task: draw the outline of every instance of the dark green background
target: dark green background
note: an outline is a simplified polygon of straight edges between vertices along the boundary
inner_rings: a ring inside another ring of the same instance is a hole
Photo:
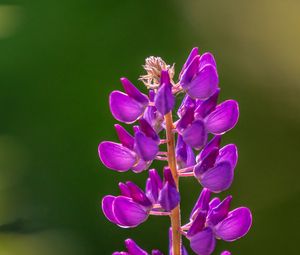
[[[98,143],[103,140],[117,140],[112,124],[116,122],[111,116],[108,106],[109,91],[121,88],[119,78],[125,76],[134,81],[143,73],[141,66],[148,55],[160,56],[170,63],[175,62],[178,71],[192,47],[199,46],[200,50],[213,52],[217,61],[222,91],[221,99],[235,98],[240,103],[240,121],[236,128],[225,136],[223,143],[235,142],[238,146],[240,155],[234,183],[228,192],[234,196],[233,207],[244,205],[250,207],[253,213],[253,227],[246,237],[233,243],[218,242],[216,255],[223,249],[229,249],[235,254],[297,254],[299,235],[299,134],[300,50],[299,17],[300,5],[298,1],[263,0],[243,1],[234,0],[220,1],[161,1],[154,1],[28,0],[24,1],[1,1],[0,6],[0,243],[0,254],[11,255],[69,255],[111,254],[115,250],[122,249],[124,238],[133,237],[144,249],[159,248],[166,253],[168,222],[167,218],[151,218],[139,228],[127,230],[120,229],[107,221],[100,210],[100,201],[104,194],[117,194],[117,181],[131,179],[142,185],[148,175],[119,174],[105,169],[99,160],[97,153]],[[184,179],[181,183],[183,216],[185,220],[200,190],[199,184],[192,179]]]

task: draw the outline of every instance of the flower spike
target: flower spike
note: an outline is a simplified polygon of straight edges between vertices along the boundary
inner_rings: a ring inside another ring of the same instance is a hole
[[[118,183],[120,195],[106,195],[102,200],[102,211],[105,217],[112,223],[122,228],[134,228],[146,221],[151,216],[165,216],[170,217],[171,225],[169,229],[169,255],[189,255],[182,243],[182,236],[186,237],[190,244],[190,248],[198,255],[210,255],[214,252],[217,238],[230,243],[246,235],[252,224],[252,213],[247,207],[239,207],[233,210],[230,209],[233,196],[229,195],[222,200],[215,195],[229,189],[233,181],[238,159],[238,147],[234,144],[221,145],[222,136],[236,126],[239,118],[239,109],[238,102],[232,99],[218,102],[220,91],[216,61],[212,53],[206,52],[202,54],[196,46],[191,51],[180,71],[177,81],[175,75],[175,65],[168,65],[162,58],[150,56],[146,58],[144,67],[146,74],[140,76],[140,80],[148,90],[147,95],[125,78],[120,79],[123,86],[123,91],[113,90],[109,97],[110,111],[116,120],[126,124],[134,124],[131,131],[126,127],[116,123],[115,128],[119,142],[109,141],[104,141],[99,144],[98,151],[99,157],[104,166],[111,170],[119,172],[126,172],[130,170],[136,174],[148,170],[148,176],[143,190],[132,181]],[[181,194],[179,188],[180,177],[194,177],[202,187],[201,192],[189,215],[188,222],[182,226],[180,210]],[[140,247],[131,239],[125,240],[126,251],[116,251],[112,255],[164,255],[161,251],[155,249],[149,252]],[[156,160],[166,163],[159,171],[149,167]],[[230,251],[222,251],[219,255],[230,255]],[[183,98],[181,102],[177,101],[179,97]]]

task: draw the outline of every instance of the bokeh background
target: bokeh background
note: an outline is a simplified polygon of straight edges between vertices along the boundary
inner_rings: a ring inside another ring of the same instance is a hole
[[[300,0],[206,1],[188,0],[184,1],[160,0],[145,1],[51,0],[2,1],[0,3],[0,241],[0,255],[83,255],[110,254],[115,250],[122,250],[124,238],[133,237],[144,249],[159,248],[166,253],[168,220],[152,217],[137,229],[120,229],[107,221],[100,210],[101,197],[106,194],[117,194],[117,182],[131,179],[143,186],[147,174],[134,175],[130,173],[120,174],[105,169],[99,160],[97,152],[98,143],[103,140],[115,140],[116,136],[113,128],[115,121],[108,110],[108,95],[111,90],[121,88],[119,78],[125,76],[134,81],[143,73],[141,66],[148,55],[160,56],[170,63],[175,62],[179,70],[192,47],[199,46],[202,52],[211,51],[216,57],[222,90],[221,99],[233,98],[239,101],[241,114],[239,123],[236,128],[225,136],[224,143],[233,142],[238,145],[240,157],[233,186],[223,196],[230,193],[234,196],[233,207],[247,205],[252,209],[254,218],[253,227],[246,237],[233,243],[218,242],[216,254],[226,248],[237,254],[298,254],[300,175],[299,168],[300,94],[300,15]],[[192,179],[185,179],[181,181],[183,217],[187,216],[200,191],[199,185]]]

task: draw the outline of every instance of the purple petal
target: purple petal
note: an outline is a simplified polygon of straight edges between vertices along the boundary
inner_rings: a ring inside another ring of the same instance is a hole
[[[203,149],[199,155],[199,159],[197,156],[197,161],[202,160],[206,157],[207,157],[207,155],[211,153],[211,151],[215,149],[216,148],[218,149],[220,146],[221,140],[221,136],[213,136],[215,137],[211,139],[206,145]]]
[[[147,179],[146,186],[146,194],[149,199],[154,203],[156,203],[158,199],[159,192],[163,185],[161,180],[156,170],[155,169],[151,169],[150,171],[149,169],[149,178]]]
[[[205,226],[206,218],[207,213],[202,211],[199,211],[199,212],[193,221],[193,222],[187,233],[187,237],[190,238],[203,230]]]
[[[207,217],[207,221],[208,221],[211,226],[218,224],[221,221],[227,217],[229,210],[232,198],[232,196],[228,196],[217,206],[211,210],[210,211]]]
[[[101,143],[100,144],[98,148],[99,156],[102,162],[107,168],[118,171],[122,172],[127,171],[136,163],[137,159],[137,155],[132,151],[125,147],[120,144],[112,142],[105,141]]]
[[[150,102],[154,102],[155,95],[155,91],[152,89],[150,89],[148,93],[149,94],[149,98]]]
[[[203,187],[207,188],[213,192],[218,193],[225,190],[229,188],[233,180],[233,169],[231,165],[228,161],[224,161],[216,164],[216,166],[210,169],[205,172],[200,176],[199,181]]]
[[[188,253],[184,245],[182,245],[182,250],[181,248],[182,255],[188,255]]]
[[[195,211],[199,209],[201,211],[208,211],[209,207],[209,203],[211,195],[211,193],[208,189],[204,188],[203,188],[195,205],[190,215],[190,219],[192,220],[192,217]]]
[[[125,245],[130,255],[148,255],[148,253],[142,249],[131,239],[127,239],[126,241],[125,239]]]
[[[158,201],[162,208],[166,210],[166,211],[170,211],[174,209],[178,204],[180,200],[180,196],[176,188],[177,187],[172,186],[168,181],[167,183],[165,183],[161,191],[160,190]]]
[[[147,169],[148,169],[152,162],[153,161],[144,161],[143,159],[139,159],[137,163],[131,168],[132,171],[136,173],[139,173]]]
[[[114,213],[113,212],[113,203],[116,198],[115,196],[107,195],[102,200],[102,210],[107,219],[111,222],[115,224],[119,224],[119,223],[115,217]]]
[[[180,83],[183,89],[187,90],[190,86],[190,83],[195,75],[198,71],[199,70],[200,56],[198,55],[194,57],[190,63],[185,69],[185,70],[182,74],[180,81]]]
[[[193,98],[201,99],[205,99],[209,97],[213,94],[214,94],[218,86],[219,81],[217,73],[215,67],[211,65],[206,65],[197,73],[195,77],[188,85],[185,89],[188,95]]]
[[[125,128],[124,128],[120,125],[119,124],[115,124],[114,126],[116,130],[118,137],[122,145],[132,150],[134,145],[134,139],[132,135],[127,132]]]
[[[200,179],[205,172],[209,169],[213,168],[215,164],[215,162],[219,152],[219,150],[218,148],[214,148],[209,152],[211,153],[207,154],[205,158],[196,165],[195,164],[194,170],[194,174],[196,178]]]
[[[140,126],[140,130],[148,137],[153,139],[151,140],[154,140],[158,142],[159,142],[159,137],[155,131],[152,127],[145,119],[141,118],[139,121]]]
[[[185,112],[183,116],[181,117],[177,123],[176,127],[179,132],[183,132],[188,126],[189,125],[194,121],[194,106],[190,105],[192,106],[187,107]]]
[[[231,252],[227,251],[223,251],[223,253],[222,251],[220,255],[231,255]]]
[[[132,255],[127,252],[115,252],[111,255]]]
[[[236,124],[238,120],[239,115],[239,111],[238,104],[236,101],[232,100],[228,100],[218,105],[215,110],[208,115],[205,120],[207,129],[210,133],[217,134],[222,134],[233,128]]]
[[[143,190],[138,187],[137,185],[130,181],[127,181],[126,184],[130,192],[130,196],[133,200],[135,202],[149,209],[152,207],[152,204],[145,194]]]
[[[163,115],[160,113],[158,111],[155,106],[148,106],[145,111],[143,117],[152,127],[158,134],[163,128],[162,124],[164,120]]]
[[[132,98],[138,102],[143,105],[147,105],[149,101],[147,96],[139,91],[127,78],[120,78],[121,82],[127,95]]]
[[[158,201],[161,206],[167,211],[170,211],[174,209],[178,204],[180,200],[180,196],[170,170],[167,166],[164,170],[165,183],[163,186],[163,187],[159,193]]]
[[[227,217],[217,225],[215,227],[215,232],[218,237],[226,241],[233,241],[242,237],[247,234],[251,226],[252,222],[252,217],[251,212],[248,208],[244,207],[240,207],[230,212],[229,213]]]
[[[216,92],[207,99],[202,101],[203,100],[198,100],[197,102],[197,106],[195,110],[195,118],[198,119],[202,119],[204,118],[214,110],[217,105],[218,98],[220,90],[221,89],[216,89]]]
[[[190,240],[190,245],[192,249],[196,254],[201,255],[209,255],[214,251],[215,245],[215,238],[211,229],[209,228],[205,228],[204,230],[193,236]]]
[[[185,165],[185,167],[187,167],[195,165],[196,161],[195,162],[195,157],[193,149],[189,146],[188,145],[186,146],[187,152],[187,159]]]
[[[154,181],[155,181],[159,189],[161,189],[163,185],[163,183],[160,176],[156,170],[154,169],[150,169],[149,172],[149,177]]]
[[[133,128],[134,134],[137,134],[135,133],[140,132],[140,127],[138,125],[134,125]]]
[[[209,210],[210,210],[218,206],[221,202],[221,200],[217,197],[213,198],[209,203]]]
[[[183,140],[181,135],[178,135],[175,151],[177,162],[177,163],[179,166],[179,168],[183,168],[185,167],[185,163],[187,160],[187,155],[186,144]]]
[[[126,94],[119,91],[114,91],[110,94],[109,103],[111,112],[115,119],[119,121],[127,123],[131,123],[135,122],[138,118],[142,116],[147,105],[143,104],[140,103]]]
[[[121,182],[120,181],[118,185],[122,196],[131,197],[130,191],[126,184],[125,184]]]
[[[194,109],[196,105],[196,101],[187,95],[186,95],[182,101],[182,102],[178,109],[177,114],[180,118],[185,114],[188,108],[190,108]]]
[[[207,135],[205,127],[203,121],[199,120],[195,120],[188,128],[186,128],[182,134],[183,140],[190,146],[194,148],[199,148],[203,146],[206,142],[207,138]]]
[[[168,71],[169,70],[162,70],[161,73],[160,81],[160,85],[165,84],[171,84],[170,77]]]
[[[152,127],[157,133],[159,132],[163,129],[162,124],[164,120],[164,119],[163,115],[159,112],[155,106],[148,106],[145,111],[143,117]],[[149,90],[149,95],[151,102],[155,102],[154,101],[155,94],[153,90]]]
[[[198,47],[194,47],[191,51],[185,63],[182,68],[181,73],[180,71],[181,76],[182,74],[185,70],[190,64],[194,58],[198,55],[199,55]]]
[[[159,88],[155,97],[155,105],[158,111],[163,115],[165,115],[172,110],[175,105],[175,97],[172,93],[172,86],[170,82],[168,83],[163,82]],[[162,81],[167,81],[169,80],[165,78],[163,79],[163,77],[169,76],[168,73],[168,71],[162,71]]]
[[[227,161],[231,163],[233,169],[235,168],[237,163],[238,157],[238,155],[237,146],[233,144],[229,144],[220,149],[219,154],[218,158],[217,156],[217,161],[219,162],[223,161]]]
[[[169,182],[172,186],[176,187],[176,185],[171,171],[170,167],[166,166],[165,168],[164,166],[164,173],[163,171],[164,177],[164,182]]]
[[[140,224],[145,221],[148,217],[148,212],[142,206],[137,203],[134,202],[131,198],[120,196],[119,196],[115,198],[113,205],[113,213],[117,221],[123,226],[130,227],[134,227]]]
[[[176,155],[177,163],[179,168],[183,168],[195,165],[195,156],[192,148],[185,143],[182,138],[182,136],[178,135],[178,137],[176,147]]]
[[[145,193],[149,200],[154,204],[157,202],[158,196],[158,190],[156,186],[155,187],[155,183],[152,183],[150,178],[147,178],[146,182]]]
[[[203,54],[202,54],[200,58],[200,62],[199,69],[200,71],[205,65],[209,64],[215,67],[216,69],[216,63],[214,58],[212,54],[208,52],[207,52]]]
[[[159,149],[158,147],[158,143],[152,139],[148,137],[147,137],[141,132],[137,132],[135,135],[135,149],[138,154],[143,160],[148,161],[153,160],[155,157]]]

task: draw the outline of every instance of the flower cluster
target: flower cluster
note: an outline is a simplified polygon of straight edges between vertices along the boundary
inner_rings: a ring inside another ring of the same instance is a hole
[[[107,219],[118,226],[125,228],[135,227],[147,220],[149,215],[162,216],[169,216],[171,220],[171,226],[169,232],[169,255],[184,255],[188,254],[181,241],[182,235],[190,241],[190,248],[198,255],[209,255],[213,253],[217,238],[229,242],[240,238],[248,232],[252,223],[252,216],[249,208],[243,207],[230,210],[232,196],[228,196],[222,201],[217,197],[212,198],[211,196],[226,190],[232,185],[234,174],[238,159],[237,145],[233,144],[221,145],[221,137],[235,126],[239,117],[238,103],[234,100],[227,100],[218,104],[218,98],[220,91],[216,63],[211,53],[199,54],[198,48],[193,48],[178,76],[178,81],[174,81],[175,72],[174,65],[168,65],[159,57],[147,57],[144,67],[147,73],[139,78],[149,90],[147,95],[143,93],[126,78],[121,79],[124,91],[112,91],[109,98],[110,110],[115,119],[126,124],[133,124],[131,133],[119,124],[114,125],[120,143],[105,141],[100,143],[98,150],[101,161],[109,169],[120,172],[132,171],[136,173],[149,171],[144,190],[132,182],[119,183],[120,195],[116,196],[110,195],[105,196],[102,201],[102,210]],[[202,190],[196,203],[191,212],[189,221],[186,225],[181,225],[180,206],[180,194],[178,186],[180,177],[193,177],[201,184]],[[131,239],[127,239],[125,243],[127,252],[114,252],[113,255],[149,255]],[[166,162],[163,172],[163,180],[156,169],[148,170],[155,159]],[[184,94],[180,107],[176,107],[176,98]],[[161,255],[160,251],[153,249],[151,255]],[[223,251],[220,255],[230,255],[230,251]],[[166,147],[167,151],[162,150]]]

